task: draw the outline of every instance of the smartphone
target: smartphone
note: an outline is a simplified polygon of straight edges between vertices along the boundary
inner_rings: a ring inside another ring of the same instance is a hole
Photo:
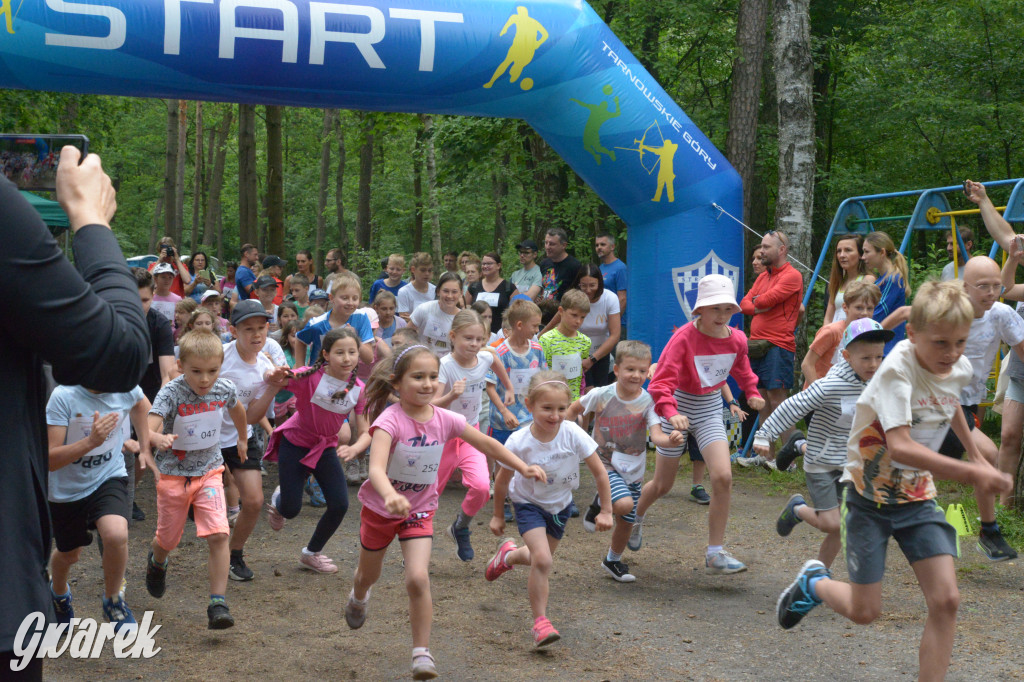
[[[966,179],[963,183],[963,191],[964,195],[969,197],[970,195],[968,184],[971,181],[967,180]]]
[[[89,139],[84,135],[16,134],[0,134],[0,172],[22,190],[41,191],[56,191],[56,175],[61,149],[67,145],[75,146],[80,150],[82,160],[88,155]]]

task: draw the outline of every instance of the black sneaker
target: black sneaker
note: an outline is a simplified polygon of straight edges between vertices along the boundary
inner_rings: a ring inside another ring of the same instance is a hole
[[[253,580],[254,574],[248,567],[245,562],[244,557],[240,555],[237,556],[233,555],[230,557],[229,576],[232,580],[239,581],[249,581]]]
[[[153,554],[150,550],[147,561],[146,584],[147,591],[155,598],[160,598],[164,595],[166,587],[166,580],[167,564],[160,568],[154,561]]]
[[[132,520],[137,521],[145,521],[146,517],[145,513],[139,508],[137,504],[133,501]]]
[[[799,623],[806,614],[816,606],[821,604],[821,600],[811,594],[809,583],[811,578],[817,576],[830,577],[830,573],[823,563],[817,560],[809,560],[804,564],[793,583],[782,592],[777,602],[777,618],[780,626],[786,629],[790,629]]]
[[[596,518],[600,511],[599,504],[593,503],[588,508],[583,519],[583,526],[585,531],[591,533],[596,532]]]
[[[207,611],[208,615],[208,629],[215,630],[226,629],[232,627],[235,623],[226,604],[222,600],[209,604]]]
[[[605,571],[618,582],[632,582],[636,581],[636,577],[630,573],[628,565],[620,561],[610,561],[606,558],[602,561],[602,565]]]
[[[775,461],[778,471],[787,471],[796,458],[802,454],[796,444],[797,441],[805,439],[804,433],[796,429],[791,435],[786,442],[778,452]]]
[[[698,484],[692,486],[689,498],[694,502],[701,505],[709,505],[711,500],[703,485]]]
[[[983,530],[979,533],[979,537],[977,545],[978,550],[986,556],[991,561],[996,562],[1009,560],[1017,558],[1018,554],[1005,540],[999,529],[992,533]]]

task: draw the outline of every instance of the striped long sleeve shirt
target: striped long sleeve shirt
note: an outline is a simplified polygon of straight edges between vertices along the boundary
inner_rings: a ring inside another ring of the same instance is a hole
[[[782,433],[793,426],[809,412],[814,411],[807,433],[808,446],[804,459],[804,471],[821,473],[842,468],[847,461],[847,443],[857,400],[866,385],[844,359],[832,367],[826,376],[814,382],[806,389],[784,401],[772,414],[755,434],[755,445],[767,445],[779,438]]]

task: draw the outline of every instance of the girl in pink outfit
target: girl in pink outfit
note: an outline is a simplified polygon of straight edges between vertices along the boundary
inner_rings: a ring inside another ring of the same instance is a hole
[[[319,484],[326,501],[326,508],[310,540],[300,555],[300,564],[319,573],[335,573],[339,570],[332,560],[320,553],[339,526],[348,508],[347,486],[340,462],[350,460],[369,445],[370,439],[365,411],[364,385],[356,376],[360,338],[351,327],[332,329],[322,340],[321,355],[313,366],[295,371],[285,386],[296,397],[296,412],[270,436],[265,459],[278,461],[280,483],[267,506],[268,522],[274,530],[281,530],[285,519],[297,516],[302,507],[304,483],[311,473]],[[358,435],[353,445],[338,446],[338,433],[347,417]]]
[[[692,431],[709,470],[712,486],[712,493],[709,514],[709,543],[706,554],[705,566],[708,573],[724,574],[744,571],[747,567],[723,548],[724,536],[730,505],[732,480],[729,447],[723,420],[721,390],[730,374],[736,379],[753,409],[760,409],[765,402],[757,391],[757,377],[751,370],[747,348],[747,339],[743,332],[728,325],[730,318],[740,311],[731,279],[723,275],[712,274],[700,279],[693,320],[676,331],[661,354],[655,375],[647,388],[655,402],[655,410],[661,418],[663,432],[683,431],[683,446],[658,449],[654,476],[643,488],[636,510],[636,519],[628,544],[631,550],[638,551],[642,543],[642,522],[647,509],[658,499],[670,491],[675,480],[680,456],[685,452],[686,432]],[[729,409],[739,418],[745,417],[734,400]]]
[[[394,349],[393,359],[384,359],[375,369],[366,391],[367,413],[372,417],[369,474],[369,480],[361,486],[358,496],[363,505],[360,518],[361,551],[352,589],[345,610],[346,623],[355,630],[364,624],[371,586],[379,579],[386,550],[395,537],[399,538],[405,563],[405,582],[410,601],[410,619],[413,640],[412,667],[413,679],[431,679],[437,676],[434,660],[429,651],[432,605],[428,573],[433,531],[433,520],[438,498],[438,471],[442,465],[445,442],[459,438],[528,478],[546,480],[544,470],[536,466],[528,466],[496,441],[468,425],[465,416],[430,404],[438,387],[438,359],[425,345],[416,344]],[[387,406],[388,400],[396,392],[398,403]]]

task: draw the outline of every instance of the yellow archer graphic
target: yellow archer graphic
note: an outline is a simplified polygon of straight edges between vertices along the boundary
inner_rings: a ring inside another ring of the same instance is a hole
[[[652,201],[660,203],[663,189],[667,190],[667,202],[674,202],[674,156],[680,145],[664,137],[659,124],[655,120],[644,132],[640,139],[634,139],[635,147],[615,147],[619,149],[638,152],[641,166],[650,174],[660,165],[657,181],[657,189]],[[656,128],[661,139],[661,146],[651,146],[646,143],[646,137],[650,132],[652,128]],[[655,154],[658,158],[650,168],[643,164],[643,156],[645,151]]]
[[[547,30],[536,20],[529,16],[526,7],[518,5],[516,13],[509,18],[499,35],[503,37],[510,27],[515,26],[516,30],[512,43],[504,60],[497,68],[489,82],[483,85],[484,88],[491,88],[497,79],[511,66],[509,71],[511,83],[515,83],[519,78],[523,70],[533,59],[537,50],[549,37]],[[519,86],[524,90],[532,89],[533,83],[532,78],[524,78]]]

